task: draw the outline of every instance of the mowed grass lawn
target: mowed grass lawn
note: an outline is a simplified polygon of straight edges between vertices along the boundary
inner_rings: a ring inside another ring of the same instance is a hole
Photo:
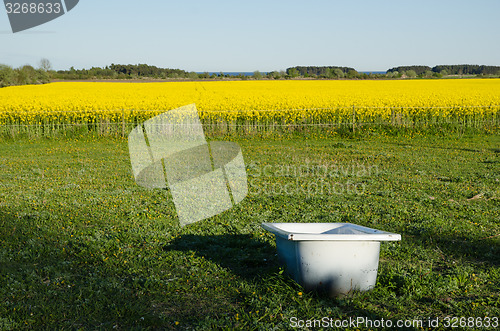
[[[216,328],[269,330],[290,328],[299,320],[359,318],[405,320],[453,317],[500,318],[500,136],[480,135],[436,137],[429,136],[371,137],[355,139],[327,138],[233,138],[242,148],[249,176],[249,194],[242,203],[218,216],[181,228],[169,191],[138,188],[132,177],[126,139],[90,138],[0,141],[0,329],[212,329]],[[349,222],[402,234],[402,242],[382,242],[378,279],[374,290],[338,298],[328,298],[316,293],[306,293],[285,274],[278,264],[273,236],[261,229],[261,222]]]

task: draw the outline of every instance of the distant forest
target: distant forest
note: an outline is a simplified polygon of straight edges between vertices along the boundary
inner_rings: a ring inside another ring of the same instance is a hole
[[[30,65],[25,65],[21,67],[14,69],[6,65],[0,64],[0,88],[15,85],[45,84],[51,81],[50,73],[47,69],[42,67],[36,68]]]
[[[158,67],[145,64],[140,64],[134,65],[130,64],[126,65],[118,64],[112,64],[103,68],[95,67],[88,69],[75,69],[72,67],[68,70],[60,70],[52,74],[54,79],[66,79],[70,80],[99,78],[118,79],[127,79],[144,77],[161,79],[172,78],[185,78],[189,77],[189,73],[183,70],[179,69],[158,68]]]
[[[407,72],[412,70],[418,75],[422,75],[429,72],[434,73],[439,73],[443,75],[500,75],[500,66],[471,65],[438,65],[433,67],[425,66],[402,66],[389,69],[386,73],[403,72]]]
[[[280,79],[301,78],[336,79],[334,78],[359,79],[409,78],[439,78],[450,75],[500,75],[500,67],[496,66],[472,65],[440,65],[432,68],[428,66],[401,66],[389,69],[385,74],[373,74],[361,73],[350,67],[326,66],[296,66],[280,72],[274,71],[264,74],[257,71],[250,77],[241,75],[232,77],[238,79]],[[217,79],[231,77],[223,73],[203,73],[189,72],[179,69],[160,68],[145,64],[134,65],[112,64],[103,68],[95,67],[79,70],[72,68],[51,73],[52,79],[70,80],[93,79],[139,79],[143,78],[158,79]]]
[[[346,76],[355,76],[359,73],[353,68],[348,67],[328,66],[319,67],[315,66],[297,66],[292,68],[288,68],[286,71],[287,74],[292,77],[299,77],[297,76],[308,77],[333,78],[342,78]]]
[[[289,79],[395,79],[418,78],[489,77],[500,77],[500,66],[470,65],[438,65],[433,67],[418,65],[393,67],[385,73],[363,73],[349,67],[331,66],[298,66],[279,71],[274,71],[263,73],[255,70],[251,76],[242,73],[236,76],[223,73],[203,73],[189,72],[179,69],[159,68],[155,66],[144,64],[112,64],[103,68],[95,67],[88,69],[76,69],[72,67],[67,70],[53,70],[50,61],[42,58],[37,68],[27,65],[17,68],[13,68],[7,65],[0,64],[0,87],[31,84],[44,84],[56,80],[136,79],[163,80],[236,79],[245,80],[250,79],[255,80],[266,79],[270,80]]]
[[[414,65],[412,66],[401,66],[388,69],[385,74],[374,74],[360,73],[354,69],[347,67],[325,66],[322,67],[312,66],[305,67],[301,66],[286,69],[287,75],[293,78],[301,76],[301,77],[324,78],[335,79],[333,78],[367,79],[408,78],[441,78],[445,76],[468,76],[472,75],[479,76],[500,76],[500,66],[470,65],[439,65],[434,67]]]

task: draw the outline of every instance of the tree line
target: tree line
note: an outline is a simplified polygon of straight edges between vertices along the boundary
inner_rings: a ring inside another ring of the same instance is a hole
[[[338,78],[351,77],[353,78],[359,74],[354,68],[347,67],[329,66],[318,67],[316,66],[297,66],[292,68],[288,68],[286,71],[287,74],[293,78],[298,76],[307,77],[332,78]]]
[[[89,69],[76,69],[72,67],[68,70],[60,70],[53,73],[54,79],[65,79],[69,80],[82,79],[124,79],[149,78],[157,79],[178,78],[189,78],[190,73],[180,69],[159,68],[155,66],[144,64],[139,64],[135,65],[129,64],[125,65],[121,64],[112,64],[103,68],[97,67],[93,67]]]
[[[185,79],[189,80],[206,79],[217,79],[230,78],[246,80],[247,79],[281,79],[287,76],[284,71],[274,71],[266,73],[262,73],[259,71],[254,71],[252,76],[248,76],[242,73],[235,75],[226,74],[222,72],[216,73],[202,72],[204,73],[190,72],[180,69],[158,68],[158,67],[145,64],[139,64],[135,65],[129,64],[125,65],[121,64],[112,64],[103,68],[95,67],[88,69],[75,69],[72,67],[68,70],[60,70],[51,74],[54,79],[69,80],[100,79]]]
[[[500,75],[500,66],[472,65],[465,64],[463,65],[438,65],[433,67],[425,66],[401,66],[392,68],[386,71],[388,73],[413,71],[417,76],[422,75],[438,73],[443,76],[450,75]]]
[[[50,61],[43,59],[40,62],[38,69],[30,65],[26,65],[17,68],[13,68],[7,65],[0,64],[0,88],[8,86],[17,85],[42,84],[49,83],[51,79],[50,70]]]
[[[95,67],[88,69],[76,69],[72,67],[67,70],[53,70],[50,61],[42,58],[37,69],[30,65],[15,68],[0,64],[0,88],[13,85],[42,84],[48,83],[52,80],[78,80],[101,79],[184,79],[188,80],[207,79],[223,79],[227,78],[244,80],[251,79],[257,80],[264,79],[298,79],[302,78],[323,79],[386,79],[409,78],[440,78],[452,75],[474,75],[482,77],[500,76],[500,66],[470,65],[439,65],[432,67],[420,65],[394,67],[383,73],[361,73],[350,67],[330,66],[299,66],[288,68],[284,71],[274,71],[263,73],[255,70],[251,76],[243,74],[235,75],[229,75],[222,72],[218,73],[203,73],[189,72],[179,69],[160,68],[155,66],[144,64],[112,64],[103,68]]]
[[[311,78],[316,78],[337,79],[341,78],[354,79],[383,79],[406,78],[441,78],[445,76],[457,75],[461,76],[465,75],[488,76],[500,76],[500,66],[470,65],[440,65],[432,67],[421,65],[413,65],[411,66],[400,66],[389,69],[385,73],[364,73],[356,71],[355,68],[330,66],[298,66],[290,68],[286,70],[288,76],[292,78],[298,77]]]

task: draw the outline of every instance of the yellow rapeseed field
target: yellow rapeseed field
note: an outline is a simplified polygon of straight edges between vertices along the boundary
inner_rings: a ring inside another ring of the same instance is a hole
[[[295,80],[269,81],[207,81],[155,83],[103,82],[63,82],[44,85],[0,88],[0,124],[7,126],[36,126],[45,130],[69,124],[91,125],[97,123],[111,125],[137,123],[158,113],[143,110],[163,111],[194,103],[199,110],[203,123],[237,123],[248,125],[287,125],[347,123],[354,121],[361,123],[386,121],[393,123],[405,119],[417,123],[429,122],[436,123],[449,121],[458,122],[472,116],[476,122],[486,119],[495,123],[500,107],[500,79],[450,79],[444,80]]]

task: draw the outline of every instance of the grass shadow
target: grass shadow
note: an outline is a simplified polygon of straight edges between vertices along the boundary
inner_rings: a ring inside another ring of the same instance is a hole
[[[191,282],[204,282],[200,277],[187,277],[176,268],[183,268],[182,261],[186,254],[174,254],[168,258],[176,263],[172,269],[160,263],[151,266],[147,261],[162,254],[163,249],[137,248],[136,255],[148,255],[148,259],[143,260],[128,258],[114,258],[107,245],[111,240],[94,241],[95,237],[66,236],[42,224],[37,216],[20,216],[11,210],[0,208],[0,281],[2,297],[6,298],[0,307],[6,317],[0,320],[0,329],[39,328],[41,324],[56,329],[98,329],[157,330],[179,329],[177,322],[181,322],[183,328],[198,325],[211,316],[225,316],[228,312],[238,308],[236,295],[222,291],[217,298],[191,287]],[[245,236],[213,238],[204,239],[200,235],[180,239],[178,249],[187,251],[193,241],[199,253],[209,257],[245,277],[258,275],[261,266],[266,266],[265,261],[259,261],[261,254],[267,256],[270,248]],[[251,254],[253,248],[257,255]]]
[[[277,257],[275,248],[263,241],[255,239],[252,235],[238,234],[226,234],[222,235],[183,235],[177,238],[163,248],[166,251],[192,251],[208,260],[213,262],[239,276],[246,279],[252,279],[256,277],[260,277],[279,270]]]
[[[97,329],[159,327],[165,322],[150,310],[154,303],[148,296],[141,294],[141,290],[134,284],[124,271],[96,259],[96,251],[88,250],[88,256],[78,253],[71,248],[71,242],[64,242],[59,234],[37,224],[38,220],[34,217],[20,216],[6,209],[0,209],[0,241],[3,245],[0,249],[0,284],[4,295],[8,293],[8,299],[0,304],[0,308],[9,319],[10,327],[5,329],[36,328],[42,325],[65,329]],[[0,329],[4,329],[6,321],[0,321]]]
[[[481,264],[486,263],[496,267],[500,266],[500,237],[475,238],[464,236],[458,236],[449,234],[441,233],[436,230],[425,228],[411,228],[406,230],[407,238],[408,239],[420,244],[425,247],[430,244],[435,246],[444,253],[446,254],[446,258],[453,257],[458,258],[462,258],[471,262]]]

